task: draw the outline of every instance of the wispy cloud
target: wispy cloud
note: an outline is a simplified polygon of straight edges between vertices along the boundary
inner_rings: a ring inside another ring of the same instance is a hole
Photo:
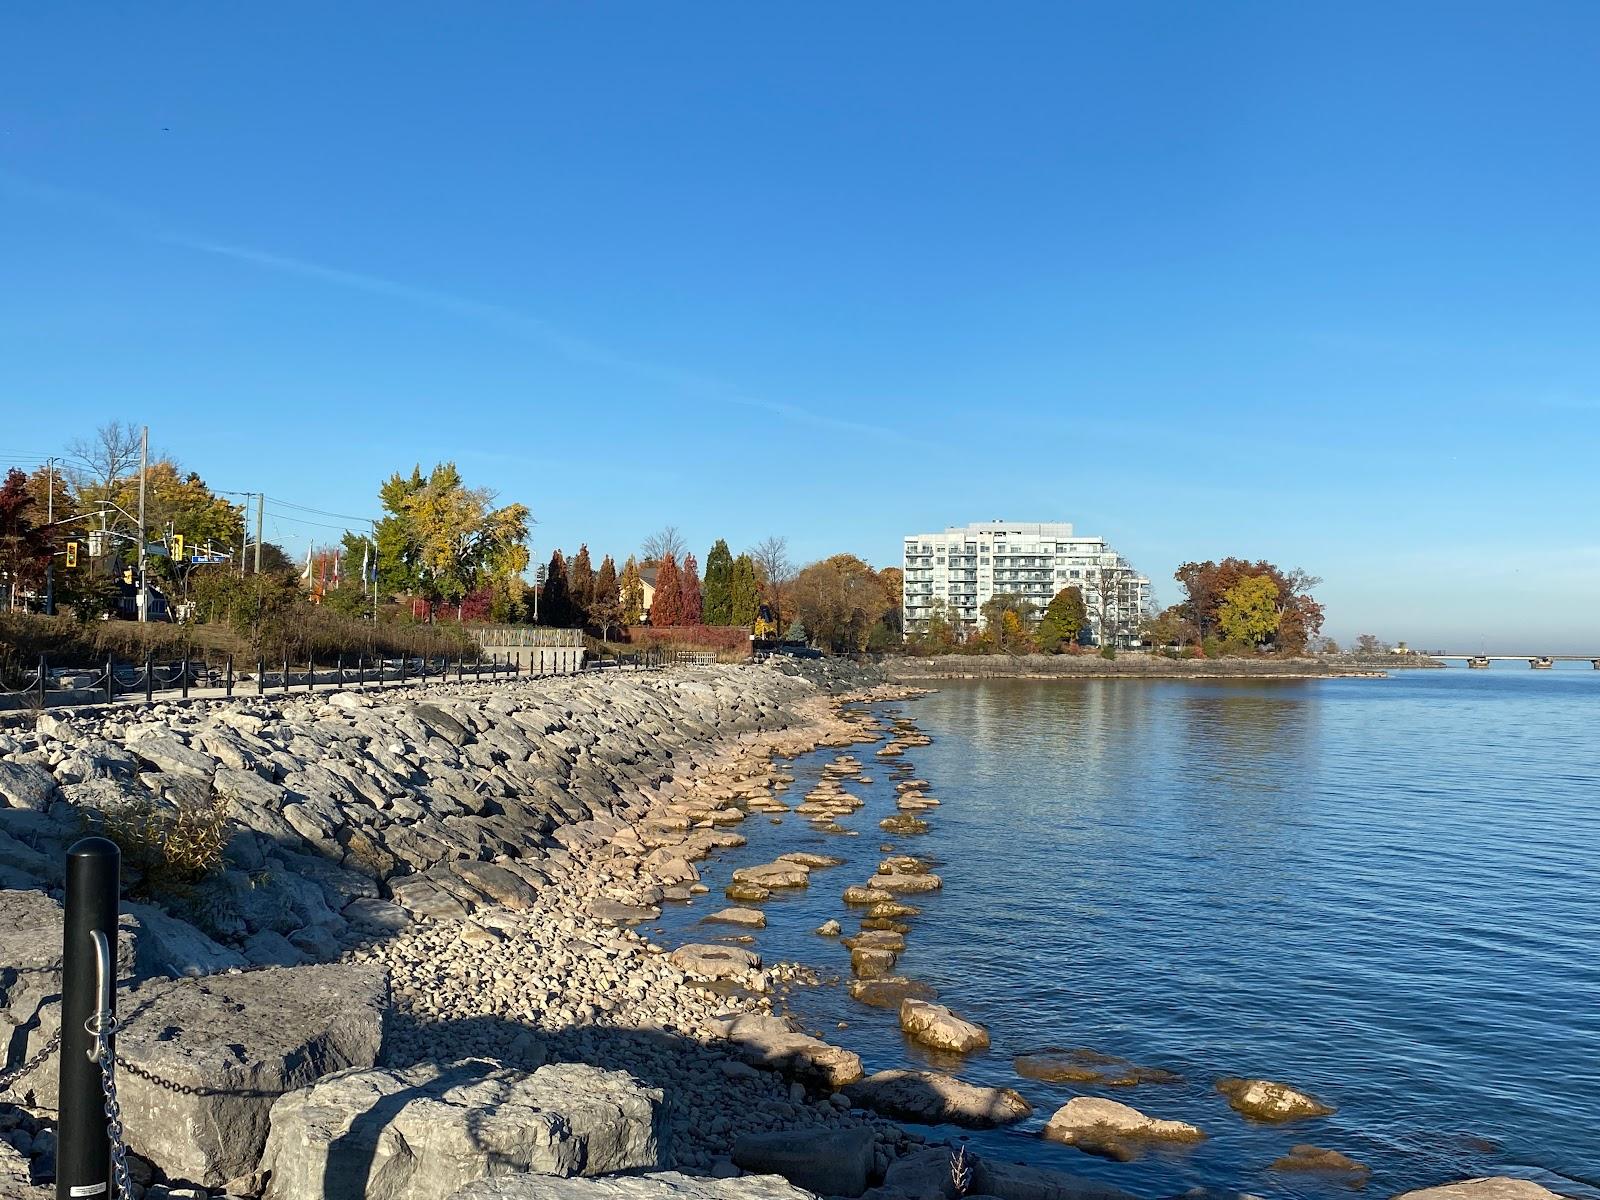
[[[67,207],[167,245],[329,285],[388,298],[450,314],[536,341],[571,360],[664,387],[702,400],[763,412],[800,425],[905,443],[904,431],[839,417],[817,409],[752,394],[716,378],[665,364],[638,359],[600,342],[571,333],[542,318],[511,307],[405,281],[278,253],[253,246],[165,229],[151,218],[98,196],[48,185],[0,170],[0,189],[15,197],[58,208]]]

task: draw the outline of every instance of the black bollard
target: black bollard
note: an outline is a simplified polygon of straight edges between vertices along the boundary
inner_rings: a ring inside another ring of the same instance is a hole
[[[230,653],[226,658],[225,692],[226,696],[230,698],[233,696],[234,686],[234,670],[233,657]]]
[[[190,660],[187,655],[180,665],[180,678],[181,694],[182,698],[187,699],[189,695],[189,684]]]
[[[314,675],[315,667],[313,654],[308,653],[307,690],[308,694],[314,690]]]
[[[105,700],[108,705],[114,702],[114,661],[112,656],[108,655],[106,662],[106,675]]]
[[[289,670],[289,661],[288,656],[286,653],[283,661],[282,690],[286,693],[290,688]]]
[[[39,708],[47,707],[47,678],[48,674],[46,657],[41,654],[38,661],[38,668],[37,689]]]
[[[402,653],[399,662],[399,668],[398,681],[400,686],[404,686],[406,682],[406,675],[409,655]]]
[[[96,1042],[84,1024],[99,1016],[103,1002],[114,1015],[120,858],[118,846],[104,837],[87,837],[74,844],[67,854],[64,938],[56,1180],[56,1200],[72,1197],[112,1196],[110,1151],[101,1068],[92,1057]],[[106,937],[110,986],[102,997],[101,972],[94,933],[98,931]]]
[[[341,651],[337,656],[336,661],[336,687],[342,688],[344,681],[343,654]]]
[[[258,666],[256,682],[257,686],[256,691],[258,696],[264,695],[265,689],[265,675],[264,656],[258,656]]]
[[[145,700],[147,705],[153,703],[154,678],[153,669],[153,657],[147,655],[144,666]]]

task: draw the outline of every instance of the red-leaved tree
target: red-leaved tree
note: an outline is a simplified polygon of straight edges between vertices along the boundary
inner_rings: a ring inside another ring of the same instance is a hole
[[[654,626],[675,626],[683,624],[683,604],[682,585],[678,565],[674,555],[669,552],[663,557],[657,570],[655,589],[650,609],[650,623]]]
[[[702,593],[696,558],[692,552],[684,557],[680,578],[681,612],[681,625],[699,625],[702,619]]]

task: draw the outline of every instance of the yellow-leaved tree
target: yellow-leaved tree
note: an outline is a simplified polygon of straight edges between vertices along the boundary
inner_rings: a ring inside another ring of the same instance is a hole
[[[1225,641],[1247,645],[1258,645],[1268,640],[1277,632],[1281,618],[1277,605],[1279,590],[1276,583],[1267,575],[1251,575],[1241,579],[1225,592],[1218,609],[1218,623]]]

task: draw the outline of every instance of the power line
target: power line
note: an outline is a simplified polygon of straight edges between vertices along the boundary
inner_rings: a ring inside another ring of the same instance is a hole
[[[268,502],[297,510],[342,520],[356,521],[367,524],[375,523],[378,518],[333,512],[291,502],[267,495]]]

